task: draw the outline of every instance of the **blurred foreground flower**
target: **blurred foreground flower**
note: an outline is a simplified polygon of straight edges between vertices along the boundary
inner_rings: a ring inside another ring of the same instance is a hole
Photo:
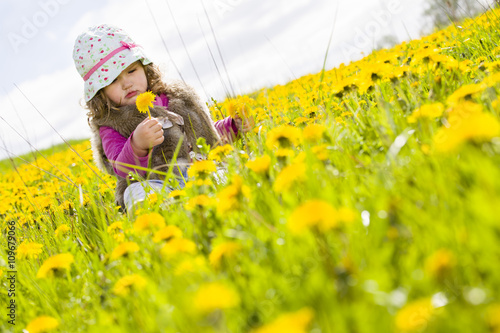
[[[408,123],[416,123],[418,119],[423,118],[435,118],[439,117],[443,114],[444,110],[444,106],[440,103],[436,103],[432,104],[424,105],[417,109],[413,111],[411,115],[407,118]]]
[[[19,246],[17,250],[17,258],[21,259],[30,258],[28,259],[34,258],[38,258],[38,256],[42,251],[43,244],[41,244],[34,242],[27,242],[25,239]]]
[[[157,213],[149,213],[138,216],[134,223],[133,227],[136,232],[149,232],[157,230],[161,228],[165,227],[165,221],[163,216]]]
[[[217,309],[223,310],[226,309],[233,308],[239,305],[240,301],[239,295],[231,288],[219,282],[213,282],[202,285],[194,296],[193,304],[195,309],[202,314],[208,314]]]
[[[195,161],[192,165],[188,170],[188,176],[191,177],[199,178],[203,179],[209,176],[211,173],[216,171],[216,166],[214,162],[210,160],[203,160],[201,161]]]
[[[486,311],[486,319],[490,332],[496,333],[500,333],[500,303],[496,303],[489,306]]]
[[[157,243],[161,241],[168,241],[172,239],[173,238],[181,238],[182,236],[182,230],[177,227],[173,225],[169,225],[156,232],[153,238],[153,242]]]
[[[272,322],[262,327],[251,332],[253,333],[304,333],[308,332],[307,328],[312,320],[314,315],[313,311],[309,308],[304,308],[296,312],[283,314],[279,316]]]
[[[326,131],[326,127],[324,125],[316,124],[310,124],[304,128],[302,133],[303,139],[311,142],[315,142],[320,141]]]
[[[66,224],[61,224],[55,231],[55,236],[58,237],[70,232],[70,227]]]
[[[227,154],[233,150],[232,146],[228,144],[225,145],[216,147],[209,152],[208,157],[209,160],[221,161]]]
[[[426,328],[429,322],[432,318],[434,311],[430,298],[425,298],[410,303],[406,305],[401,309],[398,312],[395,317],[395,323],[397,331],[406,332],[418,331]]]
[[[43,333],[48,332],[55,329],[59,326],[59,324],[58,320],[52,317],[48,316],[39,316],[30,322],[27,326],[25,330],[29,332],[30,333]]]
[[[194,254],[196,251],[196,244],[188,239],[182,238],[174,238],[168,242],[162,247],[160,251],[161,255],[167,258],[171,258],[178,254]]]
[[[273,189],[277,192],[281,192],[288,191],[296,182],[302,181],[306,179],[305,172],[306,174],[306,168],[305,164],[301,162],[298,162],[285,167],[278,175],[273,185]]]
[[[243,248],[240,243],[229,241],[231,242],[225,242],[217,245],[213,249],[209,256],[209,261],[211,265],[215,268],[220,267],[223,258],[229,259],[228,258],[234,257],[237,252]]]
[[[231,184],[225,188],[220,191],[217,196],[218,201],[217,204],[217,211],[223,215],[231,211],[240,209],[243,205],[244,200],[250,198],[251,191],[248,186],[243,184],[243,178],[238,175],[234,175],[231,180]]]
[[[250,169],[256,173],[260,174],[264,174],[268,172],[270,167],[271,159],[268,155],[263,155],[263,156],[247,162],[245,166]]]
[[[123,256],[126,256],[132,253],[139,251],[139,246],[134,242],[123,242],[115,248],[112,252],[109,259],[113,260],[117,259]]]
[[[287,149],[298,145],[300,141],[301,136],[301,132],[298,128],[288,125],[283,125],[278,127],[271,129],[267,135],[266,146],[271,150],[276,149]]]
[[[193,197],[185,204],[185,208],[188,210],[194,210],[198,208],[200,208],[207,207],[212,205],[213,199],[208,196],[204,194]]]
[[[146,279],[141,276],[137,274],[133,274],[131,275],[125,276],[116,282],[113,288],[113,294],[120,296],[125,296],[129,294],[131,290],[136,290],[136,291],[144,289],[147,283]]]
[[[446,127],[439,129],[433,139],[436,149],[441,152],[450,152],[455,150],[460,146],[467,141],[476,141],[474,142],[488,141],[495,137],[500,136],[500,123],[497,118],[490,114],[481,112],[472,114],[468,117],[455,121],[450,127],[446,128]]]
[[[348,208],[335,209],[332,205],[327,202],[320,200],[310,200],[295,209],[288,220],[288,227],[293,234],[300,234],[309,228],[316,227],[321,231],[325,231],[341,227],[344,224],[353,222],[356,218],[356,213]]]
[[[452,270],[456,264],[456,259],[453,253],[446,249],[440,249],[432,254],[426,261],[425,269],[428,274],[436,279],[440,280],[447,276]]]
[[[38,278],[44,278],[51,277],[55,275],[58,275],[66,270],[70,270],[70,265],[74,262],[74,258],[72,254],[68,253],[64,253],[66,254],[61,254],[55,255],[47,259],[42,265],[39,269],[36,276]]]

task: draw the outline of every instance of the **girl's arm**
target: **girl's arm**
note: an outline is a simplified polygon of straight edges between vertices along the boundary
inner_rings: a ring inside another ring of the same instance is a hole
[[[238,116],[234,117],[229,116],[225,118],[214,123],[216,129],[224,142],[233,142],[239,138],[238,134],[244,134],[252,130],[255,125],[253,118],[249,117],[250,118],[243,119]]]
[[[102,145],[107,158],[111,163],[116,174],[121,177],[125,178],[130,171],[135,172],[142,176],[144,176],[146,172],[141,170],[137,170],[120,164],[121,163],[129,164],[147,168],[148,164],[149,155],[144,156],[142,157],[135,154],[132,148],[131,141],[134,134],[133,132],[129,138],[124,137],[118,132],[111,127],[103,126],[98,130],[102,141]]]
[[[229,116],[225,118],[214,123],[214,127],[215,127],[222,140],[225,142],[231,142],[235,141],[238,136],[239,131],[235,121],[232,117]]]

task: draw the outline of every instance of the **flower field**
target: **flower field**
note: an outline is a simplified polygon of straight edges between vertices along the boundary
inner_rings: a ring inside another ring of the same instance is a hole
[[[115,178],[96,170],[89,142],[4,170],[0,183],[0,212],[3,235],[0,262],[2,309],[1,332],[60,332],[288,332],[500,332],[500,99],[500,11],[494,10],[432,35],[373,53],[356,62],[232,99],[213,103],[211,110],[214,119],[237,114],[255,117],[256,128],[234,144],[218,146],[212,150],[200,143],[208,159],[192,164],[186,188],[163,195],[151,194],[146,205],[129,217],[113,205]],[[15,326],[9,323],[9,302],[15,301]],[[8,295],[14,281],[15,296]],[[16,279],[8,280],[14,267]]]

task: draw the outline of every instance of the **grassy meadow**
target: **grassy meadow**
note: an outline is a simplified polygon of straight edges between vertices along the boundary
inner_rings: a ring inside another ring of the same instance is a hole
[[[210,149],[200,143],[207,159],[191,165],[186,188],[163,195],[151,194],[147,204],[131,216],[121,213],[113,202],[115,179],[95,168],[88,140],[66,149],[10,166],[3,164],[0,182],[0,221],[3,233],[0,256],[1,332],[148,332],[289,332],[500,332],[500,74],[500,11],[494,10],[427,36],[389,49],[378,50],[360,60],[247,95],[213,103],[210,110],[215,119],[238,113],[254,117],[257,126],[237,142]],[[8,324],[11,299],[16,303],[16,325]],[[15,268],[15,297],[9,295],[11,269]]]

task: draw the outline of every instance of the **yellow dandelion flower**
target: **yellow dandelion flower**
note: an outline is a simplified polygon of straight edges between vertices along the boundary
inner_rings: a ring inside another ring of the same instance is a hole
[[[182,234],[182,230],[177,227],[173,225],[169,225],[156,232],[153,238],[153,242],[157,243],[161,241],[168,241],[173,238],[181,238],[183,233]]]
[[[426,261],[425,270],[429,275],[439,280],[447,276],[456,265],[456,259],[453,253],[446,249],[440,249],[432,254]]]
[[[156,230],[165,227],[165,221],[163,216],[157,213],[147,213],[149,214],[144,214],[137,217],[136,221],[134,223],[133,227],[136,232],[148,232]]]
[[[169,258],[174,256],[178,254],[194,254],[196,251],[196,244],[188,239],[182,238],[174,238],[165,244],[160,250],[160,254],[165,257]]]
[[[214,162],[210,160],[204,160],[200,161],[195,161],[192,166],[188,169],[188,176],[191,177],[199,177],[203,178],[216,171],[216,166]]]
[[[55,255],[45,260],[41,267],[39,269],[36,276],[38,278],[44,278],[51,277],[55,275],[58,275],[64,271],[69,270],[71,265],[74,261],[73,255],[69,253],[64,253],[66,254],[61,254]]]
[[[147,91],[137,96],[136,100],[136,104],[138,111],[142,113],[146,113],[147,112],[150,119],[151,119],[151,116],[149,111],[149,107],[153,107],[153,103],[151,103],[155,100],[156,96],[151,91]]]
[[[325,230],[337,227],[339,223],[336,217],[336,210],[332,205],[324,201],[318,200],[310,200],[295,209],[288,221],[288,228],[295,234],[299,234],[312,227],[317,227],[323,230]]]
[[[316,124],[310,124],[304,128],[302,132],[302,137],[306,140],[312,142],[316,142],[322,139],[323,135],[326,131],[326,127],[324,125]]]
[[[447,113],[447,119],[451,126],[454,126],[455,124],[463,121],[463,119],[467,118],[474,114],[479,114],[483,112],[483,106],[479,104],[469,101],[463,101],[449,109]]]
[[[303,308],[295,312],[282,314],[273,321],[271,323],[267,324],[262,327],[252,331],[252,333],[275,333],[279,332],[294,333],[304,333],[308,332],[308,327],[314,316],[313,310],[309,308]]]
[[[237,294],[235,290],[219,282],[213,282],[202,285],[196,293],[193,300],[193,306],[198,313],[204,314],[208,314],[218,309],[223,310],[233,308],[239,305],[240,301],[239,295]]]
[[[187,210],[194,210],[198,208],[208,207],[212,205],[213,200],[209,196],[202,194],[189,199],[185,206]]]
[[[126,256],[132,253],[136,252],[140,250],[139,246],[134,242],[124,242],[120,244],[111,252],[110,259],[113,260],[117,259],[123,256]]]
[[[408,304],[398,311],[395,317],[395,324],[398,331],[407,332],[416,331],[420,330],[425,329],[432,318],[434,313],[434,309],[431,302],[430,298],[424,298],[426,299],[421,299]]]
[[[66,200],[62,202],[58,207],[63,210],[69,210],[71,209],[73,205],[70,201]]]
[[[260,174],[266,174],[269,170],[269,169],[271,162],[271,158],[267,155],[263,155],[263,156],[247,162],[245,166],[250,169],[254,172]]]
[[[486,77],[483,81],[483,83],[487,85],[488,87],[492,87],[499,83],[500,81],[500,73],[496,73]]]
[[[311,148],[311,149],[313,153],[318,159],[322,161],[326,161],[328,158],[329,157],[328,146],[327,144],[323,144]]]
[[[221,161],[223,157],[233,150],[233,148],[231,145],[227,144],[226,145],[220,146],[218,146],[210,151],[208,155],[208,159],[210,160]]]
[[[70,232],[70,227],[68,225],[64,224],[61,224],[55,231],[55,236],[58,237],[67,233]]]
[[[58,320],[52,317],[48,316],[39,316],[30,322],[27,326],[25,330],[29,332],[30,333],[43,333],[48,332],[55,329],[59,326],[59,324]]]
[[[155,192],[151,192],[153,193],[149,193],[146,200],[149,204],[151,206],[155,205],[158,201],[158,194]]]
[[[490,329],[490,332],[496,333],[500,333],[500,305],[499,303],[495,303],[491,305],[486,309],[486,321]]]
[[[22,259],[28,258],[29,259],[36,258],[34,259],[38,258],[38,255],[42,252],[43,244],[32,242],[23,241],[19,246],[17,249],[17,258]]]
[[[107,231],[109,233],[114,233],[118,232],[123,231],[123,222],[119,221],[117,222],[115,222],[108,226]]]
[[[500,110],[500,100],[496,99],[497,100],[494,100],[491,104],[493,108],[497,111]]]
[[[277,192],[282,192],[287,191],[297,182],[305,180],[306,172],[306,167],[304,163],[294,163],[284,168],[278,175],[273,185],[273,189]]]
[[[227,213],[231,211],[240,209],[242,203],[245,199],[250,197],[250,188],[243,184],[243,177],[236,175],[234,175],[231,180],[231,184],[219,192],[217,196],[217,211],[222,215]]]
[[[230,242],[225,242],[215,246],[209,256],[209,261],[212,266],[216,268],[220,267],[222,259],[224,258],[228,259],[234,257],[237,252],[242,249],[242,245],[236,242],[228,241]]]
[[[147,283],[146,279],[141,276],[137,274],[133,274],[131,275],[125,276],[118,280],[115,284],[113,288],[113,293],[118,296],[126,296],[133,290],[138,291],[144,289]]]
[[[247,105],[252,103],[253,101],[252,99],[245,96],[244,97],[240,97],[237,101],[233,99],[228,102],[226,102],[225,108],[228,114],[232,117],[239,116],[244,119],[248,117],[252,114],[251,110]]]
[[[411,115],[407,118],[408,123],[413,123],[417,122],[418,119],[423,118],[435,118],[439,117],[443,114],[444,110],[444,106],[440,103],[434,103],[432,104],[424,105],[417,109],[413,111]]]
[[[447,98],[447,102],[449,105],[453,105],[465,99],[468,99],[481,93],[486,87],[486,85],[481,83],[482,84],[472,84],[464,86],[463,86],[458,89],[451,95]]]
[[[173,190],[168,194],[168,198],[172,198],[177,199],[181,197],[186,195],[186,192],[183,190]]]
[[[344,224],[349,224],[355,221],[357,221],[356,220],[358,216],[357,212],[349,208],[343,207],[337,209],[336,214],[338,221]]]
[[[299,125],[305,123],[306,123],[311,119],[304,117],[298,117],[294,119],[294,121],[295,125]]]
[[[288,125],[283,125],[278,127],[274,128],[267,134],[266,145],[270,149],[281,148],[285,148],[285,149],[293,147],[298,145],[300,141],[301,136],[301,132],[298,128]]]
[[[295,234],[300,234],[304,231],[313,227],[317,227],[321,231],[326,231],[332,229],[336,229],[351,223],[356,220],[357,216],[356,212],[348,208],[335,209],[332,205],[327,202],[320,200],[309,200],[295,209],[288,219],[288,223],[287,225],[291,232]]]
[[[200,255],[193,258],[187,258],[179,263],[176,267],[174,271],[174,274],[178,276],[186,274],[199,273],[203,272],[207,270],[207,267],[205,257]]]
[[[119,243],[120,243],[124,242],[125,239],[125,235],[123,233],[117,232],[119,233],[116,233],[112,235],[113,239],[114,239]]]
[[[447,152],[454,151],[466,141],[488,141],[500,135],[500,123],[497,118],[490,114],[484,113],[477,113],[462,119],[457,119],[451,127],[447,128],[442,128],[438,130],[433,139],[436,150],[442,152]]]

